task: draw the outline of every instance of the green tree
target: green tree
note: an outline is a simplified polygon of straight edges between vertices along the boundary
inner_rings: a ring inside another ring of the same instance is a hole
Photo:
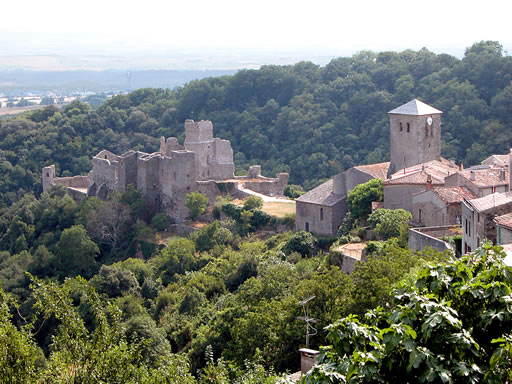
[[[185,204],[189,212],[189,217],[193,220],[197,219],[201,215],[206,211],[207,203],[208,205],[208,200],[206,196],[199,192],[192,192],[186,195]]]
[[[308,232],[304,231],[299,231],[294,234],[288,241],[284,246],[283,249],[286,253],[297,252],[306,257],[311,256],[315,248],[315,240],[312,234]]]
[[[250,210],[261,209],[263,205],[263,199],[260,197],[251,195],[244,201],[243,206],[245,210]]]
[[[392,237],[399,237],[401,233],[408,227],[408,223],[412,218],[412,214],[409,212],[402,209],[391,210],[389,209],[378,209],[368,217],[368,222],[378,235],[385,239],[388,239]]]
[[[365,183],[357,185],[353,190],[349,192],[347,200],[348,206],[348,210],[354,220],[361,219],[366,219],[371,212],[371,202],[379,202],[383,201],[383,181],[380,179],[373,179]]]
[[[393,300],[390,307],[385,309],[381,307],[367,313],[364,322],[353,314],[328,326],[330,345],[322,350],[318,365],[302,379],[301,383],[359,383],[382,382],[502,383],[510,381],[510,344],[512,317],[509,310],[512,279],[510,268],[504,265],[502,250],[487,243],[473,254],[465,256],[459,260],[425,267],[412,278],[404,281],[401,286],[393,291]]]
[[[97,245],[89,238],[85,229],[82,225],[76,225],[64,230],[61,235],[59,240],[56,245],[56,265],[61,274],[72,276],[81,275],[87,277],[91,276],[96,266],[95,258],[99,252]]]

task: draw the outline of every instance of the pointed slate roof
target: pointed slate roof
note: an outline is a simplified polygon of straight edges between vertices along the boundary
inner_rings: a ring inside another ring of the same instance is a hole
[[[392,114],[413,115],[418,116],[424,115],[439,114],[443,113],[443,112],[417,99],[414,99],[403,105],[392,110],[387,113]]]

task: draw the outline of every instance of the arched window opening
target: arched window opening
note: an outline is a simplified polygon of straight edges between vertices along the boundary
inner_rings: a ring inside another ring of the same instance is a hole
[[[323,221],[324,217],[324,209],[322,208],[320,208],[320,220]]]

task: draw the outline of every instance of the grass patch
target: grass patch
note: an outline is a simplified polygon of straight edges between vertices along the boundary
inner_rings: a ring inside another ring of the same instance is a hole
[[[287,214],[295,213],[295,209],[296,205],[295,202],[264,202],[261,210],[270,215],[280,218],[284,217]]]

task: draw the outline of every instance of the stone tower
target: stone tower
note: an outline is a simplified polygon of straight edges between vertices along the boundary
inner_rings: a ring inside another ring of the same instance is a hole
[[[389,112],[390,118],[390,166],[388,172],[388,177],[399,170],[411,166],[434,160],[439,160],[441,155],[441,116],[442,112],[419,100],[415,99]]]

